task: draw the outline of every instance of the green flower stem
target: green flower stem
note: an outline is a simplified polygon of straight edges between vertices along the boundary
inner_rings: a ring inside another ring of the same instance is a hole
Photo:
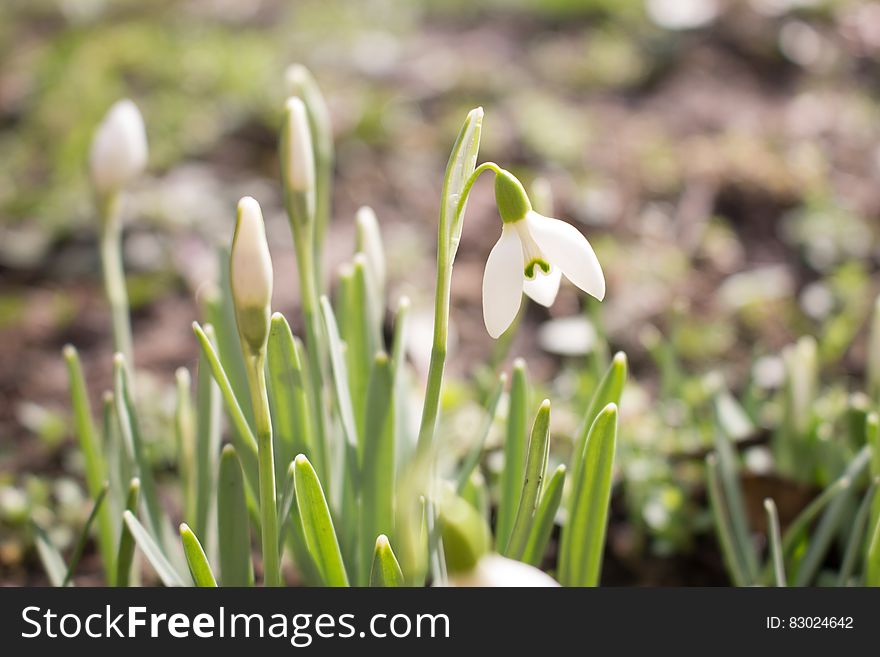
[[[456,235],[460,234],[460,222],[470,190],[480,175],[489,169],[497,173],[502,170],[495,163],[489,162],[479,165],[468,178],[462,189],[451,224],[445,212],[441,212],[439,230],[433,337],[427,384],[417,445],[417,453],[421,455],[426,454],[433,440],[438,415],[443,373],[447,351],[452,272],[453,264],[458,245]]]
[[[265,586],[281,586],[281,579],[279,553],[278,526],[272,428],[265,372],[265,350],[255,353],[251,352],[244,344],[246,369],[254,410],[258,449],[260,514],[261,519],[264,580]]]
[[[111,312],[114,350],[123,354],[127,363],[134,367],[128,296],[126,288],[122,257],[121,230],[121,196],[116,193],[99,200],[100,224],[100,252],[105,291]]]
[[[312,409],[315,451],[313,458],[319,477],[322,481],[330,482],[326,430],[326,421],[323,399],[324,365],[323,360],[324,348],[320,309],[320,296],[316,271],[316,264],[313,240],[314,228],[314,221],[297,221],[296,217],[308,216],[315,211],[313,205],[300,195],[288,194],[288,213],[294,240],[299,278],[302,313],[304,318],[307,344],[306,351]],[[298,204],[305,207],[293,207]]]

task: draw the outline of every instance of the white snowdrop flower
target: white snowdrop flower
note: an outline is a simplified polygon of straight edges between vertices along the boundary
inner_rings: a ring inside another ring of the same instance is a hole
[[[90,171],[92,182],[98,194],[102,196],[118,192],[144,171],[147,162],[148,152],[146,133],[142,116],[135,103],[127,98],[116,102],[109,110],[93,136],[90,154]]]
[[[496,174],[495,185],[496,202],[503,222],[501,236],[489,255],[483,277],[483,313],[487,332],[496,339],[510,326],[520,308],[523,291],[540,305],[551,306],[557,295],[562,275],[583,291],[602,301],[605,294],[605,280],[600,264],[589,242],[574,226],[560,220],[544,216],[534,211],[522,184],[509,172],[502,170]]]
[[[242,339],[259,352],[268,336],[273,284],[273,270],[265,232],[264,222],[260,206],[256,200],[251,197],[244,197],[239,201],[237,220],[230,257],[230,281],[238,326]]]
[[[299,97],[291,97],[286,101],[285,112],[285,123],[282,135],[282,164],[286,186],[290,192],[307,193],[314,191],[315,181],[315,159],[306,106]]]
[[[527,564],[495,554],[488,554],[481,558],[470,572],[449,576],[449,586],[456,587],[558,587],[559,585],[554,579],[539,569]]]

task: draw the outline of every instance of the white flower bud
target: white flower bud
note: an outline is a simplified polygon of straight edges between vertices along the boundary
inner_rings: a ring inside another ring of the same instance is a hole
[[[242,338],[256,351],[262,349],[268,336],[269,322],[273,284],[273,270],[265,232],[263,217],[259,204],[251,197],[244,197],[239,201],[237,221],[230,258],[230,280],[238,327]]]
[[[472,571],[455,575],[449,577],[449,585],[455,587],[558,587],[559,585],[554,579],[539,569],[527,564],[495,554],[489,554],[480,559]]]
[[[378,294],[384,294],[386,282],[386,264],[380,228],[375,212],[370,207],[364,206],[357,211],[356,218],[357,231],[356,236],[356,249],[365,254],[370,272]]]
[[[292,97],[287,100],[285,108],[285,122],[282,134],[282,167],[284,175],[284,180],[289,192],[308,193],[314,191],[315,183],[315,160],[306,107],[302,100],[296,97]]]
[[[93,185],[99,195],[106,195],[114,193],[125,187],[143,171],[147,163],[148,151],[146,134],[143,120],[139,110],[132,100],[125,99],[117,102],[110,108],[94,135],[90,155],[90,172]]]

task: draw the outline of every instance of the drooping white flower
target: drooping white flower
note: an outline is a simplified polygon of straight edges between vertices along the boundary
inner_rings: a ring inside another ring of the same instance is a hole
[[[501,236],[489,255],[483,277],[483,312],[486,329],[493,338],[497,338],[510,326],[520,308],[523,291],[540,305],[551,306],[557,295],[562,275],[583,291],[602,301],[605,294],[605,280],[600,264],[589,242],[574,226],[560,220],[544,216],[534,211],[520,182],[508,171],[499,171],[496,176],[495,188],[496,202],[503,222]]]
[[[239,331],[243,339],[258,352],[265,343],[268,333],[273,285],[273,272],[261,209],[257,201],[251,197],[244,197],[239,201],[237,220],[230,257],[230,283]]]
[[[135,103],[127,98],[116,102],[109,110],[93,137],[90,154],[90,172],[93,185],[99,195],[111,194],[124,188],[143,171],[147,163],[148,153],[147,139],[143,119]]]
[[[557,587],[560,585],[554,579],[539,569],[525,563],[504,557],[497,554],[489,554],[482,557],[470,572],[453,575],[449,576],[449,585],[455,587]]]

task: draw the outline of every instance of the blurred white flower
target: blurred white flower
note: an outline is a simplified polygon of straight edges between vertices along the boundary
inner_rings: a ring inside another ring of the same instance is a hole
[[[136,105],[129,98],[116,102],[109,110],[93,137],[90,155],[90,171],[93,185],[100,196],[118,192],[144,171],[147,162],[148,150],[146,134],[143,119]]]
[[[605,280],[600,264],[589,242],[574,226],[560,220],[544,216],[534,211],[519,181],[505,170],[496,174],[496,201],[503,221],[502,235],[490,253],[483,277],[483,310],[486,329],[493,338],[497,338],[509,327],[519,310],[523,291],[540,305],[551,306],[557,295],[562,274],[583,291],[602,301],[605,294]]]
[[[474,569],[469,572],[449,577],[449,586],[454,587],[557,587],[560,585],[554,579],[539,569],[528,564],[501,556],[497,554],[488,554],[480,559]]]

